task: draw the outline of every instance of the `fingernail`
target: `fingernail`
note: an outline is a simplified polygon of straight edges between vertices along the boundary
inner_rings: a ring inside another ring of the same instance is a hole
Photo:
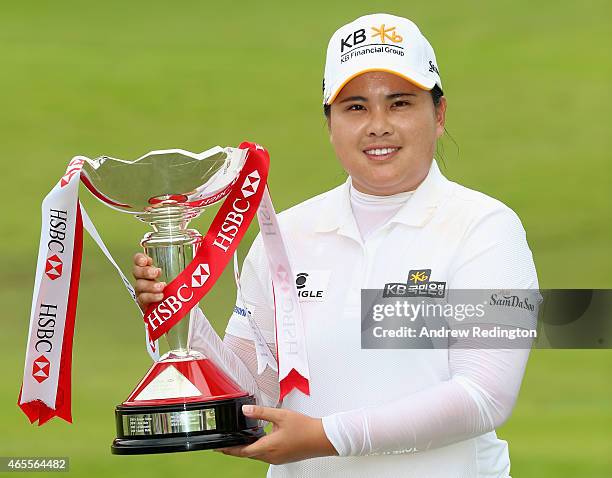
[[[155,286],[156,290],[162,290],[165,286],[166,284],[163,282],[158,282],[160,283],[156,283]]]
[[[246,414],[249,414],[253,412],[253,408],[255,408],[251,405],[243,405],[242,408],[242,412]]]

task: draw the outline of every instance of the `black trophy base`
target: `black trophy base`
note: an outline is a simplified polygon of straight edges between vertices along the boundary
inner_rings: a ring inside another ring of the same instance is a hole
[[[253,443],[265,434],[257,419],[245,417],[240,407],[245,404],[256,404],[252,395],[226,400],[156,406],[129,406],[121,405],[117,407],[115,413],[118,437],[112,442],[111,453],[119,455],[157,454],[212,449]]]
[[[139,439],[115,439],[111,447],[112,453],[118,455],[160,454],[165,453],[181,452],[212,449],[253,443],[265,434],[261,428],[258,430],[251,430],[233,433],[185,437],[161,438]]]

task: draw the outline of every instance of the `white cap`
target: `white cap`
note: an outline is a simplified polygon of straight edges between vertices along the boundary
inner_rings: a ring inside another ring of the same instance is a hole
[[[328,45],[323,85],[323,104],[331,104],[342,88],[353,78],[368,71],[386,71],[397,75],[426,90],[430,90],[437,84],[441,89],[442,85],[433,48],[414,23],[406,18],[388,14],[373,14],[360,17],[338,29],[333,35]]]

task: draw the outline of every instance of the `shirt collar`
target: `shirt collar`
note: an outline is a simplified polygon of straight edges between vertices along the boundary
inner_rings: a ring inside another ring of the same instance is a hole
[[[433,159],[428,174],[423,182],[419,185],[410,199],[400,209],[390,221],[416,227],[423,227],[433,216],[444,195],[446,189],[451,182],[441,173],[435,159]],[[315,232],[331,232],[337,230],[341,233],[354,237],[360,237],[350,205],[350,176],[345,183],[330,191],[321,204],[320,215],[315,226]]]

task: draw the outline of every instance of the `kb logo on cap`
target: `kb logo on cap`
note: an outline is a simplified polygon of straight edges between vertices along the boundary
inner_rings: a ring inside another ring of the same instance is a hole
[[[379,37],[380,43],[385,44],[387,39],[394,43],[398,43],[403,41],[403,37],[396,32],[396,27],[392,27],[386,28],[384,23],[379,27],[371,27],[374,33],[371,36],[372,38]],[[350,34],[345,38],[341,38],[341,54],[345,53],[345,49],[349,50],[354,47],[363,43],[367,40],[365,29],[359,29]]]
[[[380,41],[384,44],[386,39],[390,40],[395,43],[400,43],[404,38],[395,31],[396,27],[393,27],[386,29],[383,23],[380,28],[372,27],[375,33],[371,36],[374,37],[380,36]]]

